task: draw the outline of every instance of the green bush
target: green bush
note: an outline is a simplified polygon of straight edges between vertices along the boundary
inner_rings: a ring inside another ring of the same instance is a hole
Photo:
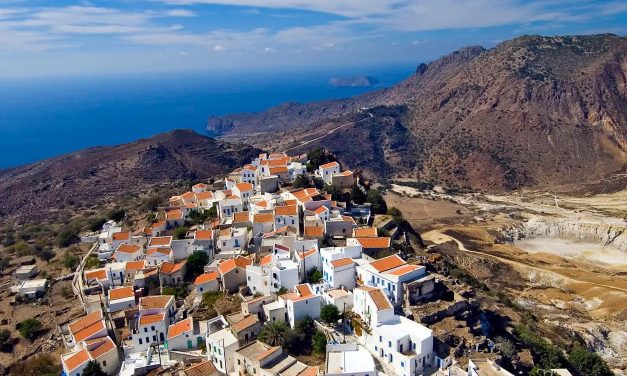
[[[174,232],[175,234],[175,238],[180,240],[181,239],[185,239],[186,236],[189,229],[187,227],[183,226],[176,228]]]
[[[308,272],[308,276],[307,278],[309,282],[314,284],[318,283],[322,280],[323,276],[322,272],[315,267],[314,267]]]
[[[51,250],[49,249],[45,249],[41,251],[40,251],[38,255],[41,260],[48,262],[53,258],[55,257],[55,253]]]
[[[99,363],[93,360],[90,360],[87,365],[84,369],[82,373],[83,376],[107,376],[107,375],[102,369]]]
[[[571,351],[568,357],[568,360],[570,364],[579,375],[584,376],[612,376],[613,372],[609,368],[603,359],[597,354],[588,350],[581,346],[575,346]]]
[[[327,341],[325,334],[321,331],[317,331],[314,335],[312,339],[313,345],[313,351],[317,354],[324,354],[326,353],[326,349]]]
[[[396,207],[392,207],[387,210],[387,214],[395,218],[402,218],[403,216],[402,212],[397,208]]]
[[[36,319],[28,319],[17,324],[17,328],[22,336],[26,339],[32,341],[36,339],[43,326],[41,322]]]
[[[120,222],[124,218],[126,214],[124,209],[115,209],[110,211],[109,210],[108,216],[107,214],[108,219],[112,220],[116,222]]]
[[[106,219],[102,217],[92,220],[89,226],[90,231],[95,232],[101,230],[103,225],[106,223]]]
[[[57,234],[57,245],[62,248],[67,247],[74,243],[78,242],[79,238],[77,237],[79,232],[77,227],[72,226],[66,226]]]
[[[336,323],[341,317],[339,310],[335,305],[331,304],[326,304],[321,308],[320,315],[320,319],[324,322],[330,325],[332,325]]]
[[[75,255],[67,251],[66,251],[63,258],[63,263],[65,267],[73,271],[78,265],[80,261],[78,256]]]
[[[197,251],[188,257],[187,262],[187,278],[190,279],[194,278],[204,272],[204,267],[209,263],[209,256],[205,252]]]
[[[380,192],[376,189],[372,189],[367,192],[366,201],[371,204],[372,211],[376,214],[386,214],[388,210],[387,205]]]

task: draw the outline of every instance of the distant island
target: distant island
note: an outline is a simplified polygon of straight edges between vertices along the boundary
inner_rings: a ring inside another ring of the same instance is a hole
[[[371,76],[354,76],[352,77],[339,77],[333,78],[329,81],[329,85],[336,87],[370,87],[376,85],[379,81],[375,77]]]

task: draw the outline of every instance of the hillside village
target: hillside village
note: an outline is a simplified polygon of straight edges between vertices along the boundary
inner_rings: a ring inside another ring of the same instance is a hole
[[[194,184],[190,190],[172,197],[152,215],[152,224],[142,228],[129,228],[123,222],[107,221],[99,232],[82,234],[81,241],[91,245],[89,253],[81,260],[71,286],[86,315],[61,326],[62,339],[66,352],[60,357],[64,376],[83,376],[88,368],[98,367],[108,375],[142,375],[146,374],[298,376],[331,375],[513,375],[488,358],[469,359],[465,370],[457,366],[456,353],[435,339],[432,329],[412,319],[418,306],[438,296],[442,284],[427,268],[428,259],[416,257],[405,251],[416,244],[410,234],[393,226],[400,213],[399,209],[341,201],[342,197],[370,194],[360,178],[324,153],[317,162],[302,156],[264,153],[221,180]],[[46,293],[48,281],[38,277],[32,267],[18,268],[20,282],[12,288],[22,299],[35,299]],[[314,347],[313,351],[289,351],[287,341],[296,333],[307,338],[295,347]],[[101,266],[86,271],[86,259],[96,256]]]

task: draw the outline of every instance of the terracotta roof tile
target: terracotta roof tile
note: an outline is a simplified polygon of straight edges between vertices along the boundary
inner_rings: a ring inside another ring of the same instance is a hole
[[[156,295],[152,296],[140,297],[140,309],[165,309],[168,305],[175,298],[171,295]]]
[[[211,240],[213,237],[213,232],[210,230],[197,230],[195,233],[195,239],[202,240]]]
[[[102,320],[97,321],[91,325],[73,334],[75,342],[80,342],[92,336],[101,331],[106,331],[106,326],[105,328],[104,320],[100,319]]]
[[[75,333],[88,327],[99,321],[103,318],[102,312],[98,310],[80,318],[72,322],[67,326],[71,333]]]
[[[144,260],[140,260],[136,261],[130,261],[126,262],[125,269],[126,270],[136,270],[143,269],[145,266],[146,261]]]
[[[415,265],[405,265],[390,271],[389,270],[388,274],[399,276],[409,273],[416,270],[420,269],[420,267]]]
[[[70,372],[75,369],[81,365],[86,363],[91,360],[91,358],[87,349],[83,349],[64,359],[65,368]]]
[[[99,268],[101,269],[97,269],[86,271],[84,272],[84,276],[86,280],[94,279],[103,280],[107,279],[108,277],[106,270],[103,268]]]
[[[249,212],[248,211],[244,211],[242,212],[237,212],[233,214],[233,223],[240,223],[249,222],[250,220]]]
[[[187,376],[208,376],[212,375],[217,372],[217,370],[211,361],[205,361],[194,365],[187,368],[182,372]]]
[[[263,266],[271,263],[273,259],[272,255],[267,255],[263,257],[262,258],[259,263],[260,266]]]
[[[259,361],[260,361],[266,358],[271,355],[282,348],[279,346],[275,347],[271,347],[265,351],[259,354],[254,358]]]
[[[253,223],[270,223],[274,222],[274,215],[271,213],[258,213],[260,214],[255,214],[253,217]]]
[[[172,241],[172,237],[170,236],[164,236],[162,237],[152,237],[149,242],[149,246],[153,247],[156,246],[168,246],[170,245]]]
[[[209,191],[204,191],[206,192],[201,192],[196,194],[197,199],[200,200],[209,200],[214,198],[214,196],[213,192]]]
[[[369,264],[379,272],[384,272],[388,270],[392,269],[405,264],[405,261],[397,255],[391,255],[375,261],[374,261]]]
[[[133,253],[137,252],[141,250],[141,246],[135,245],[125,243],[121,243],[114,252],[129,253]]]
[[[207,273],[204,273],[195,278],[194,285],[196,285],[197,286],[208,282],[211,281],[217,280],[218,274],[217,272],[211,272]]]
[[[106,336],[98,339],[91,343],[89,347],[92,349],[88,351],[93,359],[97,359],[111,351],[116,349],[116,345],[110,337]],[[96,347],[92,347],[94,343],[97,343]]]
[[[390,303],[386,297],[380,289],[373,289],[367,292],[369,293],[369,294],[376,306],[379,311],[382,310],[392,308],[392,307]]]
[[[373,237],[371,238],[356,238],[358,242],[362,245],[362,247],[367,249],[370,248],[389,248],[390,246],[390,238],[388,237]]]
[[[160,313],[158,314],[144,315],[140,316],[139,320],[139,324],[142,325],[147,325],[166,320],[165,319],[165,315],[164,313]]]
[[[325,206],[321,206],[313,211],[315,212],[315,213],[319,215],[321,215],[323,213],[328,211],[328,210]]]
[[[130,239],[130,232],[126,231],[122,231],[124,232],[119,232],[115,233],[112,235],[112,239],[117,241],[118,240],[126,240]]]
[[[256,315],[252,315],[250,314],[246,316],[246,317],[239,321],[233,324],[231,327],[233,331],[238,332],[246,329],[254,325],[259,322],[259,321]]]
[[[282,216],[291,215],[297,215],[298,213],[298,209],[296,205],[291,205],[289,206],[279,206],[275,207],[275,215],[284,215]]]
[[[186,332],[193,330],[193,321],[192,316],[188,318],[180,321],[168,327],[168,339],[171,339],[180,335]]]
[[[308,257],[317,253],[317,249],[315,248],[313,248],[308,250],[303,252],[304,251],[297,252],[297,257],[302,260],[304,258]]]
[[[252,265],[252,260],[245,257],[240,256],[224,261],[217,266],[221,274],[223,275],[233,270],[237,267],[244,268],[249,265]]]
[[[240,192],[243,192],[252,191],[254,187],[253,186],[252,184],[244,182],[234,185]]]
[[[324,228],[321,226],[305,226],[304,229],[304,236],[310,238],[319,238],[323,237],[324,232]]]
[[[114,300],[123,299],[127,298],[134,297],[134,292],[133,287],[128,286],[130,287],[122,287],[114,288],[109,290],[109,301]]]
[[[339,163],[337,162],[330,162],[322,165],[320,165],[320,169],[321,168],[325,169],[334,167],[338,166],[339,168]]]
[[[346,258],[342,258],[331,261],[331,265],[335,268],[353,264],[354,263],[352,259],[347,257]]]
[[[359,238],[376,237],[378,236],[377,231],[377,229],[373,227],[365,227],[361,228],[357,228],[353,229],[354,237]]]
[[[160,272],[167,274],[172,274],[177,272],[181,270],[185,266],[187,261],[185,260],[184,260],[177,263],[165,262],[164,261],[161,265]]]

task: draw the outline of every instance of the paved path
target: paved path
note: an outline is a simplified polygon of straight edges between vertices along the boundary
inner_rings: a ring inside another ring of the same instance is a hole
[[[289,152],[288,151],[302,147],[319,140],[331,134],[340,129],[348,126],[351,125],[357,124],[373,117],[375,116],[368,112],[369,116],[363,119],[353,122],[348,122],[340,125],[330,130],[326,133],[320,136],[319,136],[307,141],[301,141],[301,143],[300,144],[284,150],[285,153]]]
[[[98,246],[98,242],[95,242],[88,252],[83,258],[76,269],[72,283],[72,287],[75,294],[79,299],[86,313],[90,313],[89,310],[89,306],[86,302],[86,298],[84,294],[84,289],[82,276],[87,259],[88,259]]]

